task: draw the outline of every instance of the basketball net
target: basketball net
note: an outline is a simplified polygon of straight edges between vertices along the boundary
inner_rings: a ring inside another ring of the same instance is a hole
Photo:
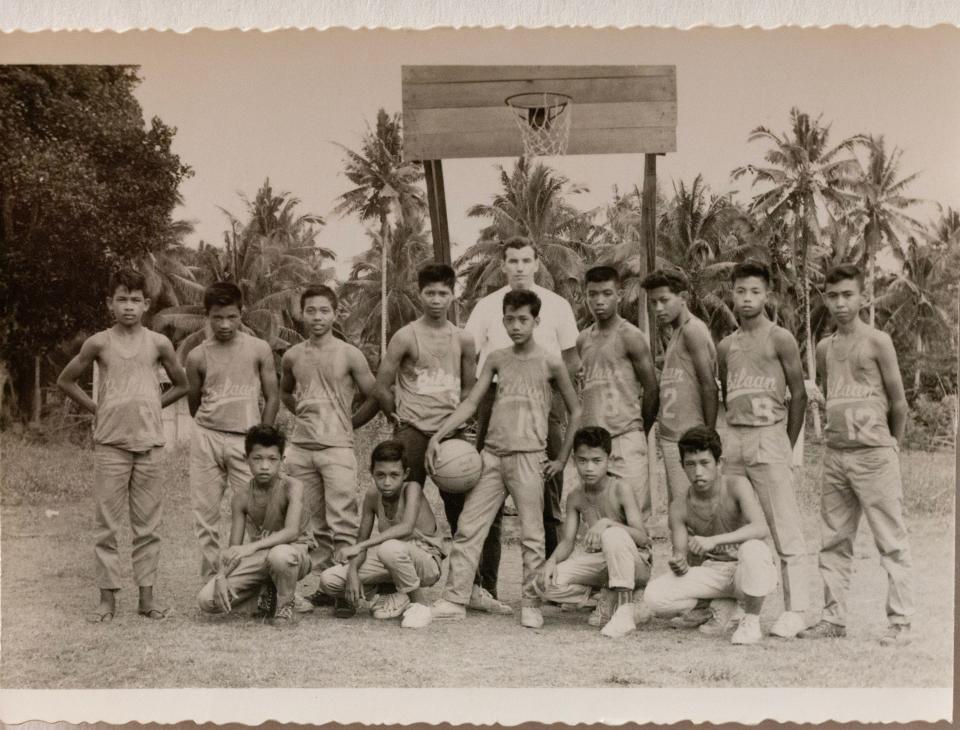
[[[526,158],[565,155],[568,145],[573,102],[571,96],[550,92],[533,92],[514,95],[504,100],[512,112],[520,132]]]

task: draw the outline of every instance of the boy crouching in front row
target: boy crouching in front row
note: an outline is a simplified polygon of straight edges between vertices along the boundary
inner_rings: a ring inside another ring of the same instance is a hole
[[[685,431],[677,443],[683,469],[690,485],[684,498],[675,499],[670,505],[669,520],[674,552],[668,563],[671,571],[649,582],[643,597],[643,615],[671,616],[690,610],[701,600],[711,600],[712,619],[698,628],[701,632],[710,635],[721,635],[737,624],[737,599],[741,600],[743,611],[731,640],[735,644],[754,644],[762,639],[759,616],[765,597],[777,587],[777,573],[771,552],[763,540],[769,536],[769,530],[759,502],[749,481],[741,475],[724,475],[719,467],[722,450],[720,438],[714,429],[701,425]]]
[[[634,617],[634,590],[645,585],[651,574],[651,541],[644,528],[642,511],[633,486],[607,473],[613,438],[605,428],[595,426],[582,428],[576,432],[573,443],[574,458],[581,484],[568,497],[561,541],[540,572],[536,587],[543,599],[557,603],[582,603],[588,600],[592,587],[602,588],[596,609],[588,621],[592,626],[603,627],[602,634],[612,637],[624,636],[636,628]],[[581,520],[587,529],[583,542],[583,552],[573,555]]]
[[[422,486],[414,481],[407,481],[409,470],[406,464],[403,443],[390,439],[376,446],[371,455],[371,469],[374,486],[368,489],[363,500],[358,542],[337,552],[335,559],[338,564],[327,569],[320,575],[319,590],[333,597],[344,597],[355,607],[381,583],[393,582],[397,592],[376,599],[372,607],[372,616],[377,619],[389,619],[404,616],[400,626],[407,628],[423,628],[431,622],[431,612],[423,590],[439,580],[444,555],[443,542],[433,511],[422,493]],[[379,533],[372,535],[375,522]]]
[[[252,476],[246,489],[238,490],[232,500],[232,516],[229,547],[221,552],[219,572],[199,592],[198,604],[205,613],[229,613],[236,606],[262,591],[258,616],[272,618],[275,623],[290,624],[293,620],[294,591],[297,581],[309,574],[311,567],[309,555],[309,516],[303,506],[303,485],[298,480],[280,474],[285,444],[285,436],[276,427],[260,424],[249,429],[245,437],[245,454]],[[252,541],[243,543],[248,527]]]

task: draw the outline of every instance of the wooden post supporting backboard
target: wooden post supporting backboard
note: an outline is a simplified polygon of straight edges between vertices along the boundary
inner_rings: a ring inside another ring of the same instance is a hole
[[[423,161],[427,190],[428,206],[431,225],[431,233],[433,242],[434,262],[452,264],[452,259],[446,208],[444,184],[441,159]],[[448,313],[448,318],[454,323],[459,325],[459,307],[456,301]]]
[[[657,154],[644,154],[644,174],[641,207],[641,264],[640,269],[642,276],[656,269],[656,160]],[[657,350],[657,334],[655,314],[647,308],[646,294],[641,288],[640,301],[640,326],[647,331],[652,355],[656,358]],[[645,320],[646,327],[642,326]]]

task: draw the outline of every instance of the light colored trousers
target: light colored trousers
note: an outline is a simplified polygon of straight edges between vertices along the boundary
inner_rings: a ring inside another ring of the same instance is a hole
[[[358,570],[358,576],[363,588],[370,588],[391,581],[399,593],[408,593],[421,587],[433,586],[439,580],[441,569],[441,558],[437,553],[426,550],[415,542],[390,539],[367,550],[365,558]],[[319,589],[330,596],[340,597],[344,595],[348,571],[348,564],[338,564],[323,571],[319,578]]]
[[[237,606],[257,595],[264,584],[271,582],[277,587],[278,607],[293,601],[296,582],[310,573],[310,562],[307,546],[302,544],[283,544],[260,550],[241,560],[237,567],[227,576],[227,585],[238,595],[232,605]],[[198,603],[201,610],[208,613],[219,613],[220,609],[215,600],[215,577],[207,582],[198,595]]]
[[[482,547],[489,530],[508,493],[512,496],[519,516],[521,531],[521,549],[523,569],[522,606],[535,606],[542,604],[536,588],[536,579],[545,559],[544,527],[543,520],[544,488],[542,468],[546,452],[516,452],[499,456],[484,448],[482,454],[483,470],[478,484],[468,492],[459,518],[450,558],[449,573],[443,596],[448,601],[463,605],[468,603]]]
[[[315,544],[312,554],[314,571],[318,572],[332,565],[335,550],[355,544],[359,528],[359,511],[356,455],[351,447],[327,447],[313,450],[294,445],[288,449],[286,460],[286,472],[303,483],[305,507],[311,516],[309,529]]]
[[[690,483],[683,469],[677,441],[662,438],[658,437],[663,458],[668,490],[668,505],[678,498],[684,499]]]
[[[132,560],[135,583],[140,587],[154,586],[160,551],[159,529],[162,517],[162,486],[160,478],[161,447],[143,452],[133,452],[107,445],[97,444],[94,451],[95,553],[97,586],[101,589],[115,590],[120,588],[120,565],[117,536],[124,514],[128,512],[132,533]]]
[[[201,550],[201,578],[208,579],[216,573],[219,564],[221,503],[228,486],[233,494],[247,486],[252,476],[245,458],[244,435],[218,431],[195,424],[190,447],[189,472],[190,496],[196,534]]]
[[[776,588],[777,573],[772,554],[764,542],[757,540],[748,540],[740,545],[737,561],[706,560],[702,565],[689,568],[683,576],[677,576],[671,570],[649,582],[644,593],[644,602],[653,613],[660,616],[668,616],[681,613],[692,608],[702,599],[753,597],[758,598],[766,596]]]
[[[597,552],[585,552],[577,553],[558,564],[553,585],[548,585],[541,594],[542,598],[557,603],[579,603],[589,597],[592,587],[601,587],[633,589],[646,584],[650,576],[650,561],[648,556],[643,556],[626,530],[618,526],[612,526],[601,534],[602,549]]]
[[[800,513],[796,501],[792,463],[794,454],[783,423],[769,426],[754,427],[744,426],[728,426],[724,440],[725,474],[744,476],[751,482],[765,516],[779,558],[785,610],[803,612],[810,605],[809,588],[805,567],[806,545],[802,531]]]
[[[882,565],[888,576],[886,611],[890,623],[908,624],[915,608],[911,553],[902,508],[902,486],[898,453],[891,447],[842,450],[826,448],[824,458],[821,496],[822,538],[819,565],[825,588],[825,611],[823,619],[844,626],[847,611],[846,598],[852,570],[853,546],[861,516],[865,516],[872,532]]]
[[[648,477],[648,469],[646,435],[642,430],[629,432],[613,437],[611,451],[608,464],[608,473],[622,480],[634,490],[642,510],[643,519],[645,523],[649,520],[652,509],[652,502]]]

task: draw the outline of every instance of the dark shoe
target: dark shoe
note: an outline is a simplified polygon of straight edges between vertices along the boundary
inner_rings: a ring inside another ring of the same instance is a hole
[[[356,607],[345,599],[337,598],[334,601],[334,617],[345,619],[352,618],[356,613]]]
[[[910,644],[912,640],[911,629],[910,624],[891,624],[886,633],[880,640],[881,646],[904,646]]]
[[[273,617],[276,611],[277,605],[277,593],[275,587],[272,582],[262,588],[258,597],[257,608],[253,616],[258,619],[268,619]]]
[[[713,618],[713,613],[708,604],[706,607],[694,607],[671,619],[669,622],[672,627],[680,629],[693,629],[705,624]]]
[[[307,600],[316,607],[331,606],[335,606],[335,599],[319,590],[311,595],[306,597]]]
[[[811,627],[801,631],[797,634],[797,638],[806,639],[841,638],[846,636],[846,631],[844,626],[822,620]]]

